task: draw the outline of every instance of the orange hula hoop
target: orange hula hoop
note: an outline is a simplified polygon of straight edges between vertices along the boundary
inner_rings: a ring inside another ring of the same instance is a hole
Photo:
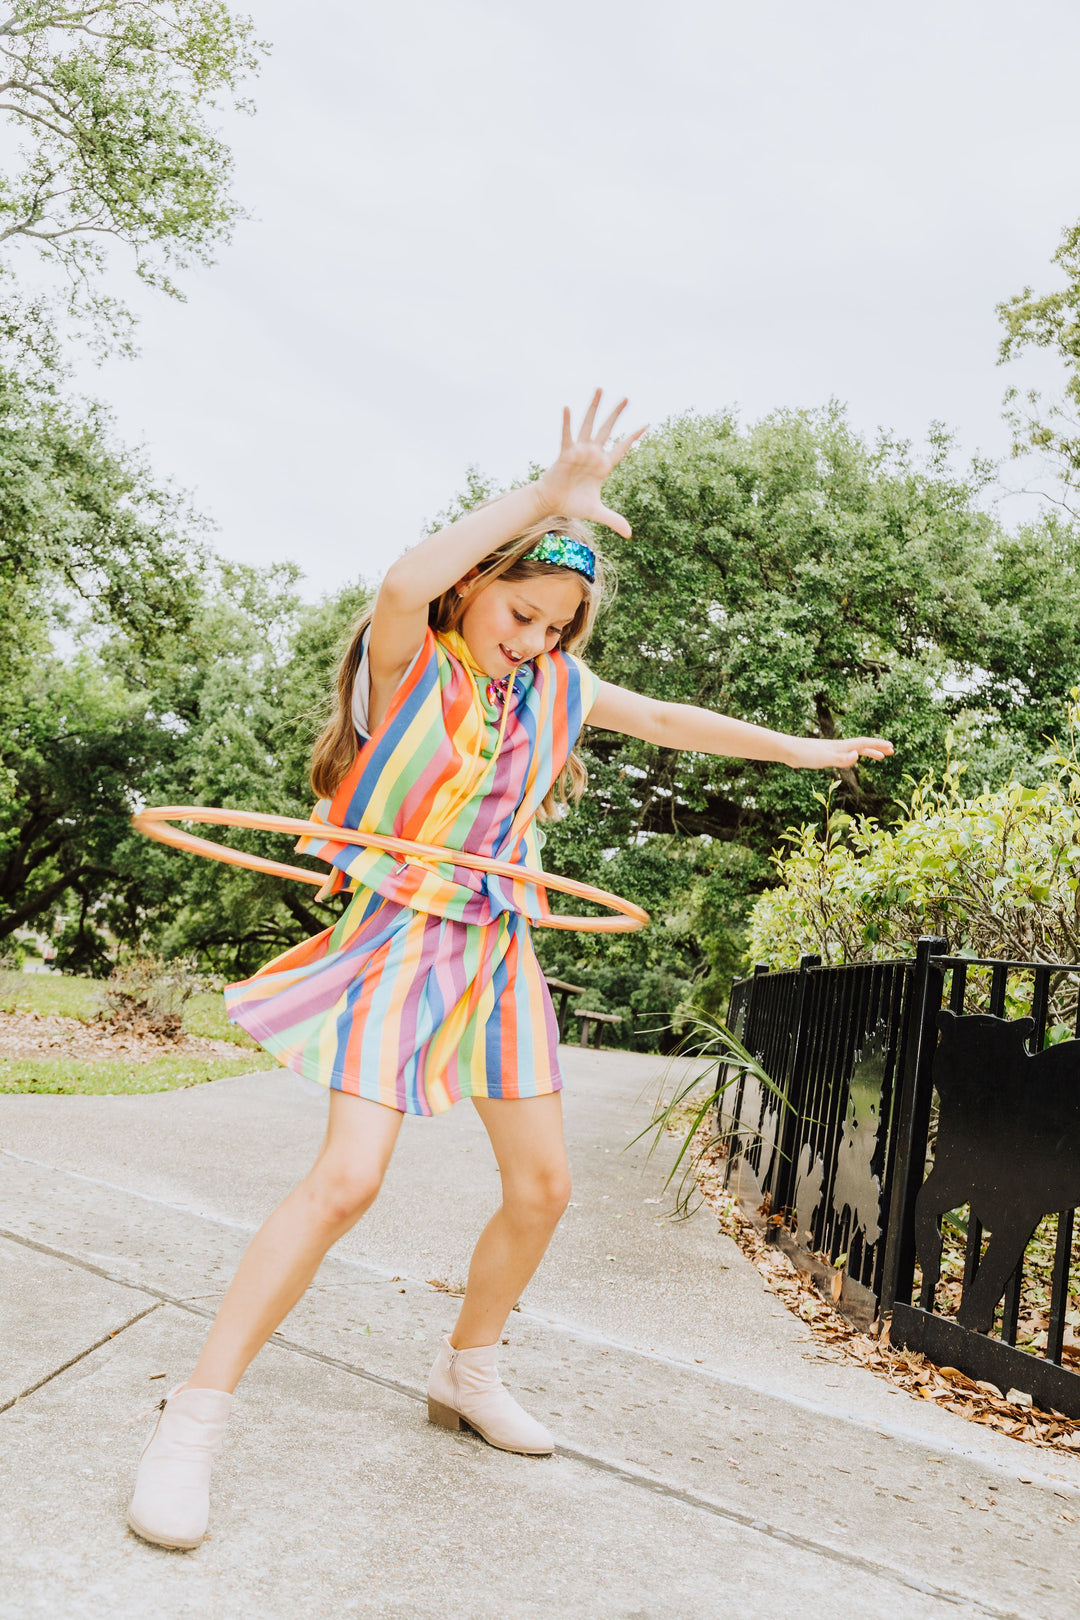
[[[228,864],[322,887],[327,878],[308,869],[277,862],[225,846],[168,825],[176,821],[254,829],[357,845],[419,860],[445,862],[565,894],[610,908],[618,915],[607,917],[550,915],[535,921],[534,926],[607,933],[638,931],[650,922],[649,914],[640,907],[605,890],[567,878],[488,857],[372,832],[353,830],[295,818],[238,810],[185,806],[144,809],[131,818],[135,829],[156,842]]]

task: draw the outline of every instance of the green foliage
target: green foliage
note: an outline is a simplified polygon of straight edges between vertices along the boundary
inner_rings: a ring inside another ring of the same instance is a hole
[[[264,570],[227,565],[196,618],[191,638],[152,673],[163,723],[172,727],[173,749],[147,779],[142,793],[148,802],[206,804],[307,818],[314,798],[308,779],[311,745],[319,729],[336,662],[370,594],[363,585],[350,586],[315,606],[302,605],[295,591],[297,571],[286,566]],[[167,954],[197,953],[204,964],[229,975],[251,972],[273,954],[335,921],[341,901],[322,905],[294,883],[164,850],[131,833],[115,858],[130,878],[124,916],[111,914],[111,926],[121,938],[147,932]],[[277,859],[291,859],[289,845],[273,834],[225,830],[220,841]],[[322,864],[301,856],[300,861],[323,874]]]
[[[605,1042],[638,1050],[670,1050],[698,1009],[715,1012],[723,1005],[741,958],[741,925],[750,885],[768,878],[767,864],[739,845],[658,835],[619,848],[604,817],[611,796],[593,793],[594,781],[584,799],[560,821],[545,828],[544,867],[628,897],[648,910],[653,921],[643,932],[613,935],[534,931],[538,957],[548,974],[588,988],[587,1005],[621,1014],[623,1024],[605,1029]],[[579,903],[553,898],[553,910],[581,910]],[[621,790],[616,782],[609,791],[617,796]]]
[[[137,0],[107,0],[64,6],[44,0],[17,0],[0,31],[5,76],[0,109],[21,138],[18,157],[0,177],[0,241],[30,244],[61,269],[69,285],[71,307],[85,311],[120,335],[127,319],[122,308],[99,291],[108,242],[118,242],[130,251],[139,277],[177,297],[170,270],[210,260],[216,243],[227,238],[241,211],[230,192],[232,157],[212,122],[224,102],[245,110],[250,105],[239,97],[240,81],[256,71],[265,47],[254,38],[252,22],[217,0],[167,0],[154,7]]]
[[[327,925],[338,910],[302,900],[293,885],[163,849],[131,831],[130,815],[138,803],[211,804],[305,816],[311,808],[307,758],[337,655],[367,597],[359,585],[313,607],[299,603],[292,567],[263,570],[224,564],[205,573],[182,632],[163,627],[156,639],[116,633],[104,641],[91,635],[71,656],[44,655],[13,690],[0,755],[7,790],[0,798],[0,940],[27,924],[54,928],[61,965],[68,970],[107,975],[118,943],[151,945],[169,956],[197,955],[202,966],[233,974],[254,969],[270,954]],[[224,833],[224,840],[282,859],[288,848],[270,834]]]
[[[772,1095],[781,1109],[792,1109],[785,1095],[735,1033],[721,1019],[696,1016],[678,1049],[677,1058],[688,1059],[669,1096],[658,1100],[651,1123],[632,1141],[651,1135],[650,1156],[667,1131],[682,1131],[682,1139],[664,1186],[669,1187],[678,1175],[674,1213],[684,1219],[701,1203],[695,1171],[700,1161],[725,1137],[710,1128],[729,1087],[744,1076]],[[665,1090],[672,1073],[670,1069],[662,1085]]]
[[[605,496],[634,526],[631,541],[598,531],[598,545],[617,567],[619,594],[598,625],[587,659],[604,679],[665,700],[695,703],[802,736],[882,734],[896,738],[896,757],[844,774],[836,789],[837,803],[850,813],[884,815],[904,790],[904,781],[941,768],[949,732],[955,755],[979,784],[1028,775],[1060,715],[1062,696],[1080,677],[1080,529],[1052,514],[1008,534],[981,501],[993,469],[980,462],[956,471],[948,434],[934,426],[924,456],[884,436],[871,445],[852,430],[839,404],[819,411],[783,411],[744,427],[733,414],[679,416],[653,432],[607,481]],[[765,860],[788,824],[812,816],[822,777],[773,764],[671,753],[637,741],[590,731],[585,734],[601,833],[589,854],[653,834],[737,843]],[[494,492],[492,484],[471,468],[466,489],[442,516],[449,519]]]
[[[1061,680],[1049,708],[1042,690],[1032,691],[1031,650],[1021,595],[1050,572],[1037,546],[1013,545],[1005,579],[1001,552],[1005,538],[978,500],[988,469],[958,475],[949,467],[949,439],[935,431],[926,462],[916,463],[907,447],[885,440],[872,447],[859,439],[836,406],[826,411],[778,414],[744,430],[732,416],[679,418],[651,437],[614,473],[605,496],[634,524],[634,540],[604,539],[616,555],[621,589],[590,656],[602,676],[663,699],[701,704],[799,735],[897,734],[898,757],[847,774],[837,794],[845,808],[880,815],[900,789],[903,773],[921,775],[941,763],[945,732],[962,718],[975,744],[1005,725],[1026,742],[1053,721],[1060,703]],[[637,743],[592,740],[594,753],[639,773],[635,794],[640,828],[735,839],[767,850],[793,818],[811,813],[819,779],[778,765],[674,755]],[[1068,574],[1048,584],[1067,615],[1075,603],[1076,536],[1060,529],[1059,546],[1068,553]],[[1072,628],[1058,645],[1054,665],[1080,671],[1080,636]]]
[[[138,784],[176,750],[147,684],[128,680],[102,659],[96,634],[125,638],[135,656],[161,666],[165,643],[174,649],[190,632],[205,555],[192,536],[200,524],[184,501],[155,482],[140,457],[116,445],[104,408],[63,398],[64,369],[49,300],[11,292],[12,265],[0,310],[0,589],[6,608],[0,635],[0,938],[44,917],[73,889],[82,899],[61,940],[67,965],[103,966],[101,936],[87,921],[105,885],[116,877],[113,859]],[[222,95],[232,98],[260,52],[249,23],[218,0],[170,0],[154,9],[137,0],[106,0],[67,8],[20,0],[0,28],[5,73],[0,108],[24,139],[16,163],[0,176],[0,242],[32,244],[66,272],[73,306],[122,325],[122,310],[95,290],[108,240],[133,249],[139,276],[174,293],[164,267],[206,258],[238,214],[228,192],[230,155],[207,121]],[[77,651],[61,659],[52,644],[57,629]]]
[[[57,917],[69,890],[79,897],[59,940],[62,965],[107,972],[106,946],[87,921],[96,896],[108,890],[113,880],[112,851],[127,834],[133,794],[160,749],[168,744],[149,712],[145,698],[102,669],[90,653],[81,651],[69,660],[46,654],[6,693],[4,730],[0,743],[0,938],[9,937],[16,929]]]
[[[836,808],[853,815],[886,818],[908,778],[940,769],[949,734],[974,783],[1034,782],[1033,765],[1060,713],[1061,693],[1080,677],[1080,530],[1053,518],[1008,536],[979,503],[987,468],[953,472],[948,438],[936,429],[923,462],[889,439],[866,445],[835,405],[825,411],[780,413],[745,428],[732,415],[679,417],[654,433],[615,470],[605,497],[633,523],[633,540],[597,537],[618,566],[619,593],[590,646],[588,660],[604,679],[664,700],[695,703],[799,735],[885,734],[897,743],[896,758],[846,773],[834,784]],[[587,731],[584,752],[591,776],[588,798],[548,835],[547,864],[632,897],[654,914],[651,930],[628,936],[537,936],[541,960],[561,978],[587,985],[600,1008],[624,1015],[616,1040],[651,1045],[658,1023],[681,1025],[695,1005],[718,1012],[744,949],[742,929],[749,901],[774,881],[768,857],[788,826],[811,819],[825,778],[778,765],[672,753],[618,735]],[[462,504],[487,487],[475,476]]]
[[[805,951],[836,963],[911,956],[920,933],[944,934],[954,951],[979,957],[1070,962],[1080,961],[1080,760],[1077,753],[1080,694],[1074,693],[1068,710],[1069,742],[1049,759],[1047,778],[1030,788],[1016,782],[966,798],[961,791],[961,768],[950,762],[942,779],[927,778],[915,789],[906,812],[890,826],[869,818],[827,812],[824,832],[808,825],[787,835],[787,849],[774,858],[779,885],[758,897],[747,929],[749,957],[778,966],[794,964]]]
[[[103,407],[64,399],[65,369],[53,294],[28,295],[18,284],[18,247],[45,259],[67,285],[67,309],[86,318],[99,344],[129,346],[130,316],[102,287],[109,243],[123,245],[142,281],[180,297],[173,272],[209,259],[241,214],[231,191],[231,155],[214,124],[224,105],[247,109],[238,92],[264,52],[249,20],[218,0],[102,0],[60,8],[41,0],[18,0],[0,28],[5,67],[0,109],[19,143],[0,175],[0,279],[0,589],[6,608],[0,635],[0,944],[14,952],[16,931],[29,925],[53,930],[64,967],[105,974],[119,942],[163,942],[170,955],[198,949],[205,960],[218,936],[234,959],[259,917],[273,941],[319,921],[308,910],[229,879],[210,901],[206,881],[132,837],[131,810],[167,786],[171,797],[307,811],[301,761],[310,726],[297,726],[291,661],[313,674],[333,633],[333,609],[301,611],[289,576],[209,568],[196,514],[152,477],[139,457],[117,445]]]
[[[55,377],[37,368],[29,376],[12,365],[0,370],[0,589],[6,609],[0,629],[0,684],[5,692],[20,670],[31,670],[48,646],[49,627],[70,622],[74,615],[121,630],[139,644],[182,632],[190,614],[196,571],[203,561],[202,549],[191,537],[199,523],[184,501],[155,482],[140,457],[114,444],[108,415],[100,406],[67,404],[56,390]]]
[[[92,1062],[62,1057],[52,1058],[36,1057],[0,1059],[0,1094],[31,1093],[92,1095],[139,1094],[184,1088],[209,1081],[252,1072],[254,1060],[249,1056],[198,1058],[168,1055],[141,1063],[110,1058]]]
[[[1002,362],[1014,360],[1026,349],[1050,350],[1061,363],[1065,374],[1063,391],[1058,398],[1046,400],[1037,389],[1022,392],[1013,386],[1006,394],[1006,413],[1013,432],[1013,454],[1019,456],[1034,451],[1048,459],[1067,491],[1075,491],[1080,481],[1080,222],[1067,228],[1052,261],[1064,274],[1065,285],[1039,296],[1030,285],[997,307],[1004,331],[998,356]]]

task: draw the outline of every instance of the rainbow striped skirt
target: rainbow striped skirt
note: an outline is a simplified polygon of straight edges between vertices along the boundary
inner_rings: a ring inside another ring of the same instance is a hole
[[[282,1063],[302,1076],[405,1112],[426,1115],[443,1112],[463,1097],[517,1098],[561,1090],[557,1025],[549,992],[533,948],[527,921],[517,913],[505,913],[489,925],[470,924],[422,912],[362,889],[333,928],[287,952],[253,978],[226,991],[229,1015]]]

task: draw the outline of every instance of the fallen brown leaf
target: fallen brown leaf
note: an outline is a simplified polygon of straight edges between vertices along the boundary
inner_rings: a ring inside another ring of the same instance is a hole
[[[954,1367],[936,1367],[916,1352],[891,1348],[886,1324],[876,1324],[869,1332],[861,1332],[834,1307],[842,1281],[839,1271],[829,1282],[830,1299],[817,1289],[808,1274],[796,1270],[781,1249],[767,1242],[758,1227],[742,1213],[733,1196],[723,1187],[723,1162],[716,1149],[707,1147],[709,1133],[706,1127],[699,1134],[698,1184],[705,1202],[718,1217],[721,1230],[733,1239],[760,1273],[767,1288],[801,1319],[818,1345],[829,1348],[829,1360],[848,1360],[919,1399],[929,1400],[966,1419],[1044,1449],[1080,1452],[1080,1422],[1057,1413],[1010,1405],[999,1387],[987,1381],[975,1381]],[[954,1313],[960,1297],[959,1281],[942,1287]],[[1043,1324],[1034,1316],[1029,1321],[1033,1336],[1042,1330]]]

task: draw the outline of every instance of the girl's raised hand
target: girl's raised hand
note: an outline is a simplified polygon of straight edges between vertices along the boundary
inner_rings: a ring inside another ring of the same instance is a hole
[[[564,408],[561,450],[558,458],[539,479],[536,492],[542,495],[545,510],[551,514],[599,522],[626,538],[630,538],[631,530],[626,519],[604,505],[601,498],[602,485],[615,466],[647,429],[642,427],[618,440],[609,447],[607,443],[628,401],[624,398],[598,427],[594,426],[603,391],[598,389],[593,396],[577,436],[573,435],[569,408]]]
[[[794,739],[790,754],[785,763],[798,768],[825,769],[848,769],[853,767],[862,756],[879,761],[893,754],[893,744],[886,739],[861,737],[848,739]]]

